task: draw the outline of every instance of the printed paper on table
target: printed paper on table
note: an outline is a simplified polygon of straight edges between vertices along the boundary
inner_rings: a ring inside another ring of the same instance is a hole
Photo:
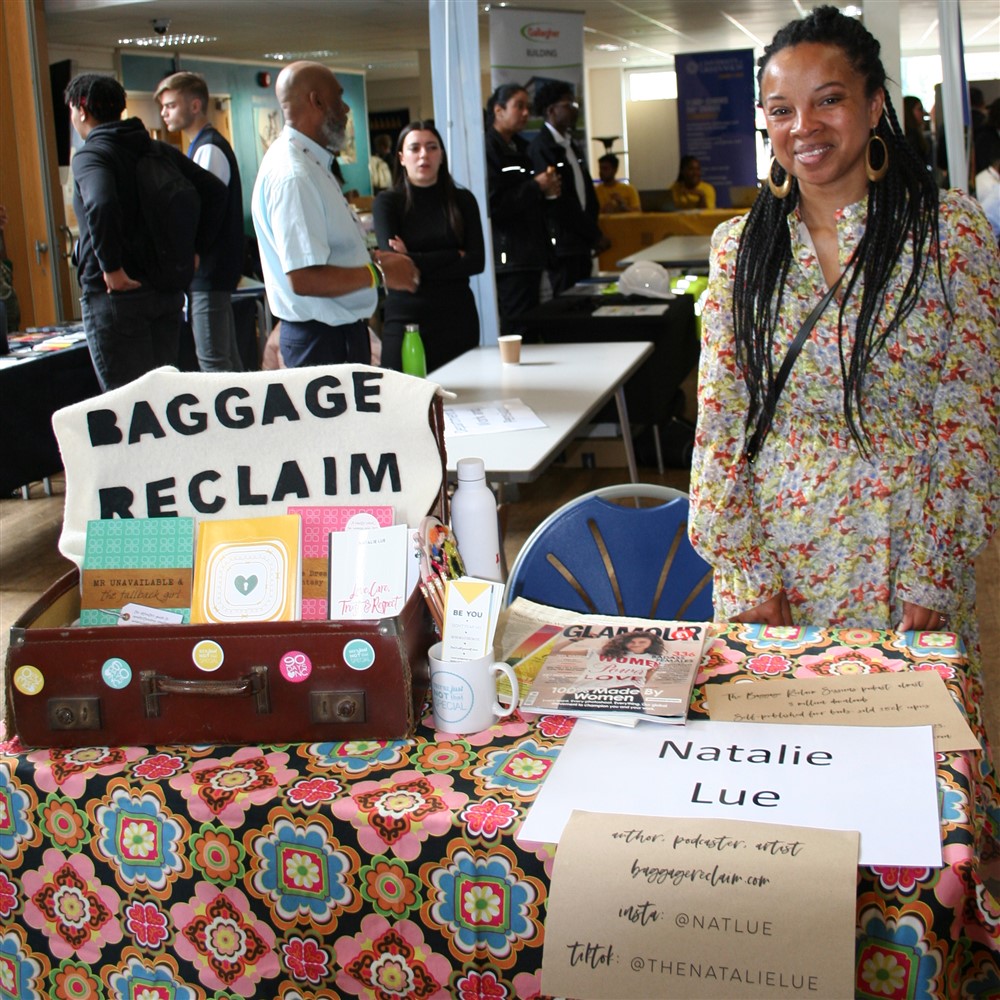
[[[443,407],[446,438],[478,434],[495,433],[541,428],[546,426],[533,410],[518,398],[500,401],[448,404]]]
[[[301,616],[303,620],[327,620],[327,602],[329,586],[329,536],[332,531],[355,530],[391,526],[394,520],[394,507],[385,505],[312,505],[308,506],[288,506],[288,514],[298,514],[302,519],[302,601]]]
[[[301,591],[300,549],[301,519],[296,515],[277,515],[268,517],[205,521],[199,525],[191,621],[196,622],[233,622],[295,620],[300,617]]]
[[[194,551],[194,520],[188,517],[91,520],[87,522],[85,549],[81,577],[81,626],[99,626],[121,624],[177,623],[190,621],[193,555]]]

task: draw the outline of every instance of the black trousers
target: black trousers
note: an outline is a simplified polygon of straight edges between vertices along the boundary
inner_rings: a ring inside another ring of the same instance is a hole
[[[540,300],[541,270],[519,270],[496,273],[496,282],[500,327],[502,335],[526,334],[525,325],[519,321],[519,317],[537,306]]]

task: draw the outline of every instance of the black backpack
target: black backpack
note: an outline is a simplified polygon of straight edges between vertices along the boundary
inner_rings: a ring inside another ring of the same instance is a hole
[[[200,198],[192,182],[181,172],[163,143],[152,141],[148,152],[138,158],[136,165],[136,182],[141,214],[146,232],[141,254],[148,282],[159,291],[184,291],[189,288],[194,272],[195,242],[201,208]]]

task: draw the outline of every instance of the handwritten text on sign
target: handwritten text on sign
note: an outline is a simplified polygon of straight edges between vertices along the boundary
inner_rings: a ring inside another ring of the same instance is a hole
[[[839,676],[808,678],[793,680],[775,679],[749,684],[706,685],[709,713],[713,720],[784,724],[829,724],[859,726],[908,726],[929,725],[933,727],[935,748],[939,751],[978,750],[980,746],[963,713],[949,693],[941,676],[935,671],[902,671],[847,677]]]
[[[852,996],[858,834],[742,822],[665,819],[574,811],[564,833],[556,856],[548,905],[541,986],[546,994],[599,998],[707,998]],[[601,859],[600,878],[593,878],[595,856]]]

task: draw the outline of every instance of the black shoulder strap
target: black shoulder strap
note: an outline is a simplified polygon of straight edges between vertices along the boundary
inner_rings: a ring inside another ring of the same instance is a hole
[[[773,391],[773,403],[769,414],[765,412],[761,414],[750,440],[746,444],[745,453],[748,461],[753,462],[769,431],[773,416],[774,410],[793,366],[805,342],[818,319],[834,296],[847,270],[844,270],[803,322],[788,350],[776,376]]]

